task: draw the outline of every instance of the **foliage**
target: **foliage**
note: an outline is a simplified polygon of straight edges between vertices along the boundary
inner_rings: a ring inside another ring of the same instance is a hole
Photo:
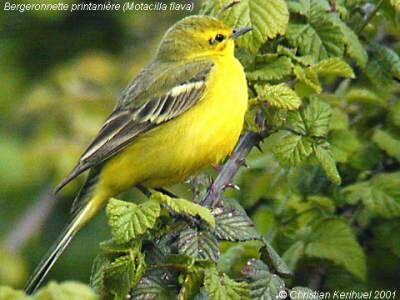
[[[246,118],[246,129],[266,134],[260,149],[252,151],[247,160],[248,168],[241,168],[234,181],[241,189],[225,191],[223,206],[212,208],[203,207],[198,203],[210,182],[200,176],[191,180],[193,195],[181,186],[173,188],[177,199],[155,191],[148,200],[133,193],[123,196],[135,203],[114,199],[109,200],[106,211],[112,238],[100,244],[100,252],[93,264],[90,284],[101,298],[125,299],[128,293],[134,299],[278,299],[283,291],[297,290],[312,292],[306,285],[321,290],[358,290],[393,289],[399,284],[396,279],[400,266],[400,244],[398,237],[400,210],[400,130],[400,81],[399,6],[397,1],[358,0],[354,1],[300,0],[244,0],[221,14],[221,19],[231,26],[253,26],[253,31],[239,39],[236,53],[245,68],[251,103]],[[26,155],[37,175],[44,164],[52,178],[66,172],[78,152],[79,142],[96,130],[103,112],[91,113],[96,108],[75,105],[84,99],[102,101],[109,96],[95,86],[115,86],[111,79],[116,76],[116,64],[110,56],[94,55],[78,59],[70,68],[81,72],[74,78],[70,69],[59,69],[50,75],[56,81],[33,87],[28,95],[31,105],[22,105],[20,115],[36,120],[41,111],[54,112],[57,117],[39,123],[38,129],[58,127],[67,132],[58,136],[61,148],[51,147],[55,133],[32,132],[28,135],[38,144]],[[204,1],[200,13],[216,15],[229,0]],[[22,152],[19,142],[1,143],[7,146],[7,160],[15,160]],[[22,168],[10,171],[10,176],[2,180],[22,177],[28,171]],[[60,93],[65,99],[65,105],[51,105],[49,99]],[[20,298],[19,293],[3,287],[0,293],[13,293]],[[103,71],[95,73],[97,66],[102,66]],[[72,76],[71,81],[57,79]],[[70,154],[59,157],[61,150]],[[12,277],[6,284],[14,284]]]
[[[68,282],[68,281],[60,284],[53,282],[48,283],[45,287],[40,288],[34,295],[30,296],[25,295],[24,293],[20,291],[14,290],[10,287],[0,286],[0,299],[9,300],[68,300],[66,299],[75,300],[83,299],[88,300],[95,300],[99,298],[90,288],[83,284],[75,282]]]

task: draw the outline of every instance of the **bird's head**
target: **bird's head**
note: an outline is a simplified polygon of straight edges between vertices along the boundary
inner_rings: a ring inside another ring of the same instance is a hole
[[[234,49],[234,39],[252,29],[247,27],[234,29],[226,25],[216,18],[208,16],[191,16],[185,18],[178,22],[167,31],[162,40],[157,53],[157,58],[164,60],[172,60],[193,59],[198,57],[213,56],[233,55]]]

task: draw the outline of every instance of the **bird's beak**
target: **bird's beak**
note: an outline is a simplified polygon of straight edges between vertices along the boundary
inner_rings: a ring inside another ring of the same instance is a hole
[[[252,28],[250,27],[242,27],[240,28],[235,28],[232,33],[230,37],[230,38],[234,39],[252,30]]]

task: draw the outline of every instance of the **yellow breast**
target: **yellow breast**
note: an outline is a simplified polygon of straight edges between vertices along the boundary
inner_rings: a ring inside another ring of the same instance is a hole
[[[179,117],[159,126],[137,138],[133,143],[112,159],[105,165],[101,173],[99,187],[107,190],[122,191],[134,185],[139,184],[150,187],[168,186],[183,180],[187,177],[208,165],[217,163],[232,151],[238,139],[243,126],[248,97],[246,79],[241,65],[234,57],[221,57],[215,60],[215,67],[210,75],[204,98],[197,104]]]

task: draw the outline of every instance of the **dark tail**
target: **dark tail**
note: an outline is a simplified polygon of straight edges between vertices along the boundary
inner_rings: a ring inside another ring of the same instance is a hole
[[[102,205],[103,199],[97,196],[94,197],[94,198],[77,212],[72,220],[66,227],[57,241],[53,245],[50,249],[47,254],[37,267],[25,286],[25,291],[28,295],[33,293],[37,289],[44,279],[47,274],[71,241],[76,234],[87,222],[97,211]]]

